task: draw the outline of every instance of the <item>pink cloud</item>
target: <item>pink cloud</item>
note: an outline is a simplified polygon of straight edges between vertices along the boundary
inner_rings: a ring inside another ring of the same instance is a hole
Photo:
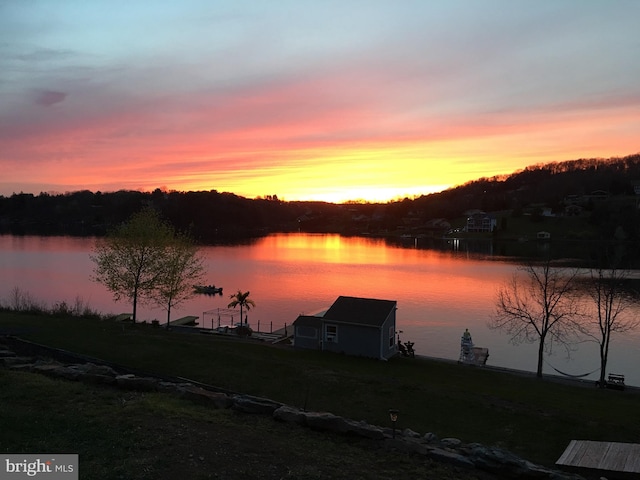
[[[41,92],[40,105],[61,104],[55,115],[26,110],[23,119],[3,141],[3,162],[12,161],[20,171],[19,178],[56,178],[61,183],[102,190],[108,186],[147,185],[151,188],[161,184],[176,188],[185,183],[206,185],[243,183],[257,174],[277,175],[334,160],[335,154],[387,148],[426,150],[426,145],[448,143],[452,152],[459,146],[468,155],[485,155],[491,147],[491,156],[503,158],[511,154],[515,157],[524,155],[523,141],[542,151],[553,149],[549,145],[564,145],[554,154],[561,154],[569,149],[581,152],[579,141],[589,140],[588,149],[597,149],[600,156],[615,143],[617,150],[611,154],[634,152],[618,150],[632,142],[615,128],[637,124],[638,97],[628,96],[574,100],[566,103],[464,111],[448,101],[438,99],[439,87],[423,90],[420,104],[414,104],[416,96],[407,92],[418,83],[418,77],[363,69],[359,66],[255,83],[233,88],[187,92],[172,95],[126,96],[109,89],[81,92],[74,96],[75,103],[65,102],[66,94],[52,91]],[[595,135],[605,118],[610,131]],[[441,85],[444,80],[434,73],[433,85]],[[571,131],[571,138],[558,138]],[[504,171],[513,171],[513,166],[504,166]]]

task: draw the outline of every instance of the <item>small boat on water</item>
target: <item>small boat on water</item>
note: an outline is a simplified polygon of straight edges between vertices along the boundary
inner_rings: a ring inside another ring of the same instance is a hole
[[[218,294],[222,295],[223,289],[222,287],[215,287],[215,285],[194,285],[194,289],[196,293],[212,295]]]

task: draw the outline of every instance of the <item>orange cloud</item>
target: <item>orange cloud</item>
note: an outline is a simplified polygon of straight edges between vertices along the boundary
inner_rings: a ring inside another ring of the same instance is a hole
[[[479,177],[511,172],[530,164],[593,156],[623,155],[637,151],[639,99],[632,97],[491,110],[462,111],[440,104],[431,96],[432,108],[413,107],[397,88],[386,98],[384,86],[393,81],[392,77],[345,70],[218,91],[113,101],[107,92],[95,97],[95,104],[50,115],[39,114],[32,126],[25,121],[11,138],[3,138],[3,155],[20,166],[16,181],[43,181],[54,177],[58,183],[96,190],[135,188],[151,190],[162,184],[177,190],[221,190],[251,196],[274,194],[286,199],[320,199],[339,202],[351,199],[383,200],[438,191]]]

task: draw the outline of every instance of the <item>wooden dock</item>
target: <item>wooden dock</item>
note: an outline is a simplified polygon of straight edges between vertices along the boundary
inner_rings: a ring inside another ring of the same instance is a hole
[[[555,465],[569,468],[578,471],[582,469],[599,472],[606,475],[608,473],[615,476],[611,478],[637,478],[640,473],[640,444],[576,440],[572,440]]]
[[[459,362],[464,364],[482,366],[486,365],[489,354],[488,348],[480,347],[471,347],[468,354],[466,355],[461,354]]]
[[[196,316],[186,316],[171,321],[169,322],[169,326],[194,326],[198,324],[196,320],[200,317]]]

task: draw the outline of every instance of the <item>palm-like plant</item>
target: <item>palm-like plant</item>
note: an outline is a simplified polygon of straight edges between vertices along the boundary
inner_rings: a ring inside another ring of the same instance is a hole
[[[248,298],[250,292],[248,291],[243,293],[240,289],[238,292],[229,297],[234,300],[229,303],[228,308],[234,308],[238,306],[240,307],[240,325],[243,325],[243,308],[246,308],[247,312],[251,307],[255,307],[255,302]]]

